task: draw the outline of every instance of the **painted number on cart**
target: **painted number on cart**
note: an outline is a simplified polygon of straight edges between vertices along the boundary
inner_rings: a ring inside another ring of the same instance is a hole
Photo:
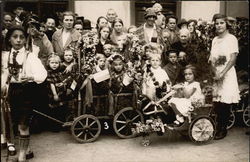
[[[109,126],[107,122],[104,122],[104,129],[107,129],[105,130],[109,129]]]

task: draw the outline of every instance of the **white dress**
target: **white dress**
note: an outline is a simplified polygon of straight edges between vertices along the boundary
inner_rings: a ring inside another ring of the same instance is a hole
[[[215,69],[215,73],[217,74],[221,72],[226,66],[228,63],[230,59],[230,55],[233,53],[239,53],[238,46],[238,41],[234,35],[228,33],[227,35],[226,35],[222,38],[215,37],[212,42],[212,46],[211,53],[209,60],[213,63],[212,64]],[[236,73],[235,67],[233,66],[225,75],[223,79],[219,81],[216,81],[213,86],[214,87],[213,96],[213,101],[218,102],[226,103],[229,104],[234,103],[238,103],[240,99],[239,91]]]
[[[201,90],[200,83],[195,81],[191,83],[185,82],[184,81],[183,90],[184,91],[193,91],[194,88],[195,90],[195,92],[188,98],[179,98],[173,97],[167,102],[171,105],[174,105],[177,110],[184,116],[188,116],[188,114],[189,112],[194,110],[194,108],[202,106],[204,103],[204,95],[203,95]]]

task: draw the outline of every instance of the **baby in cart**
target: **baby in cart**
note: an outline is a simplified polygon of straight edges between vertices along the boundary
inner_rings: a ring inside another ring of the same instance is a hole
[[[173,123],[177,126],[180,126],[184,121],[184,117],[188,117],[189,113],[195,109],[193,108],[199,107],[204,104],[204,95],[203,95],[201,90],[200,83],[196,81],[195,82],[196,71],[195,67],[191,65],[187,65],[184,70],[185,82],[183,83],[177,84],[172,87],[172,91],[156,102],[155,103],[155,104],[159,104],[169,98],[168,103],[174,111],[176,115],[176,119]]]

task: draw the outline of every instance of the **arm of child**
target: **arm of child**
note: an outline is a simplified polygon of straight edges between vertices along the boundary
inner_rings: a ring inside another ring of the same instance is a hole
[[[177,92],[174,90],[173,90],[168,93],[162,98],[156,102],[154,103],[159,104],[162,102],[166,100],[175,93]]]
[[[75,62],[73,62],[69,65],[68,65],[64,71],[64,73],[66,73],[71,72],[73,67],[75,64]]]
[[[57,101],[59,100],[59,97],[56,91],[55,85],[51,83],[50,85],[51,91],[52,91],[54,100]]]
[[[188,90],[184,88],[183,93],[184,91],[184,97],[188,99],[196,92],[197,88],[195,87],[193,87],[192,90]]]

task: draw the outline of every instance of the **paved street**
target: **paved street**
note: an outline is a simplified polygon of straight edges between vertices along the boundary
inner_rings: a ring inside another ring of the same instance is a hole
[[[188,139],[184,138],[175,132],[166,133],[165,135],[160,137],[154,134],[151,139],[152,141],[151,145],[147,147],[143,147],[140,143],[141,137],[130,139],[120,139],[115,135],[106,133],[101,135],[94,143],[81,144],[77,143],[69,132],[66,131],[58,133],[48,132],[44,132],[32,135],[32,139],[31,146],[35,154],[35,158],[29,161],[32,162],[83,162],[106,161],[110,162],[125,161],[134,161],[138,162],[143,161],[198,161],[216,161],[249,162],[249,136],[245,135],[247,128],[241,127],[234,127],[229,131],[228,135],[224,140],[214,141],[206,145],[199,146],[194,144]],[[6,154],[5,149],[1,154],[1,160],[5,162]]]

